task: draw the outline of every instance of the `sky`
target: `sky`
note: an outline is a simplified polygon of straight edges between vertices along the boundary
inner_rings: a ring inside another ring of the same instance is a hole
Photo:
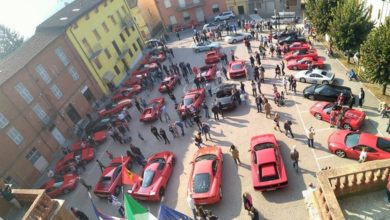
[[[49,17],[64,6],[65,2],[71,2],[74,0],[0,0],[0,24],[7,26],[21,35],[26,39],[30,37],[34,34],[36,26],[43,22],[47,18]]]

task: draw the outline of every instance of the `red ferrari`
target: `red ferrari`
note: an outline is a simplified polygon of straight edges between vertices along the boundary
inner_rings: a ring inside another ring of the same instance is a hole
[[[150,100],[147,107],[144,109],[140,116],[140,121],[143,122],[148,122],[157,120],[161,114],[161,109],[165,102],[163,97],[158,97],[160,98],[155,98]]]
[[[128,79],[122,83],[122,86],[126,87],[130,87],[134,85],[140,85],[142,81],[146,76],[146,72],[145,74],[139,75],[133,75]]]
[[[93,192],[97,196],[101,198],[104,198],[109,196],[112,195],[118,196],[121,192],[122,178],[122,165],[124,165],[130,170],[132,166],[132,159],[129,157],[115,157],[111,162],[103,171],[99,180],[96,184]]]
[[[141,200],[156,201],[160,201],[164,195],[169,179],[173,171],[173,168],[175,164],[175,153],[168,151],[164,151],[155,154],[149,157],[146,164],[144,169],[143,174],[142,182],[138,184],[137,183],[133,185],[132,189],[128,191],[131,196],[137,199]]]
[[[366,116],[364,112],[357,109],[349,109],[348,107],[344,107],[336,106],[335,103],[323,101],[321,101],[313,105],[310,109],[310,113],[318,119],[323,121],[330,122],[330,113],[333,108],[335,108],[336,114],[336,119],[338,114],[342,111],[344,111],[344,116],[342,119],[341,123],[341,127],[347,130],[358,130],[361,126],[363,123]]]
[[[309,44],[302,42],[295,42],[289,45],[289,51],[302,50],[307,50],[311,49],[311,46]]]
[[[90,161],[94,158],[95,154],[95,152],[93,148],[84,148],[84,149],[71,152],[66,155],[60,160],[57,163],[55,169],[55,173],[59,174],[63,174],[69,171],[69,168],[71,165],[74,166],[76,165],[76,157],[79,157],[81,163],[86,163]]]
[[[203,147],[198,150],[194,156],[194,160],[192,162],[192,168],[189,180],[188,188],[188,192],[191,193],[193,199],[195,204],[198,205],[213,204],[219,202],[222,198],[222,191],[221,187],[222,183],[222,174],[223,156],[221,148],[214,146],[207,147]]]
[[[308,69],[309,64],[311,64],[313,69],[316,68],[323,69],[324,67],[324,59],[321,57],[314,58],[312,57],[303,57],[305,58],[295,59],[289,60],[287,63],[287,68],[291,70],[291,69],[296,70],[304,70]]]
[[[165,77],[163,81],[162,81],[160,85],[159,90],[161,93],[166,92],[168,87],[170,91],[173,91],[174,87],[175,88],[177,81],[175,77],[171,76],[167,77]]]
[[[140,93],[142,89],[140,85],[139,85],[136,84],[129,87],[124,87],[120,88],[116,93],[115,92],[111,98],[111,100],[116,102],[120,101],[124,99],[130,99],[133,95],[138,94]]]
[[[366,160],[373,160],[386,159],[390,158],[390,138],[379,137],[375,135],[363,132],[350,131],[346,130],[337,130],[330,135],[328,139],[328,148],[330,152],[335,154],[340,157],[344,158],[359,159],[362,148],[366,148],[367,152],[367,156]]]
[[[72,151],[76,151],[80,150],[84,148],[93,148],[93,146],[87,143],[87,141],[78,140],[72,144],[70,148]]]
[[[314,49],[310,49],[312,50],[298,50],[292,51],[284,55],[284,60],[288,61],[292,59],[297,59],[306,57],[310,57],[317,58],[318,56],[317,51]]]
[[[183,98],[183,100],[179,106],[178,105],[178,109],[181,115],[185,110],[185,108],[193,109],[198,112],[201,110],[201,105],[205,98],[205,89],[203,88],[199,88],[201,89],[193,89],[188,91]]]
[[[205,60],[206,65],[207,64],[211,64],[219,62],[221,57],[222,57],[222,55],[219,50],[213,50],[208,52],[207,52]]]
[[[199,80],[203,77],[206,78],[207,81],[210,81],[214,79],[216,75],[216,69],[217,69],[215,64],[211,64],[213,65],[208,65],[200,67],[199,70],[200,70],[198,74],[194,77]]]
[[[125,99],[113,104],[115,103],[111,103],[107,105],[106,105],[104,109],[99,110],[98,115],[102,118],[106,116],[110,116],[114,114],[119,113],[125,107],[126,107],[130,108],[132,105],[132,101],[129,99]]]
[[[228,71],[229,76],[231,79],[241,77],[243,77],[247,75],[247,70],[246,66],[245,61],[239,60],[235,61],[231,61],[229,64]]]
[[[265,191],[269,191],[287,187],[288,183],[288,179],[282,156],[276,139],[273,134],[265,134],[252,137],[250,145],[251,161],[252,180],[253,186],[255,190]]]
[[[78,176],[74,174],[66,174],[61,177],[54,177],[49,179],[45,184],[40,187],[41,189],[45,189],[46,194],[52,198],[56,198],[64,194],[66,194],[72,191],[77,187],[78,181]]]

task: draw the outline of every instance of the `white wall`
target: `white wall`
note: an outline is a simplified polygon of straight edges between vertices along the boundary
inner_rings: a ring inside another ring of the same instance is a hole
[[[372,7],[371,20],[374,21],[376,26],[380,26],[379,25],[384,23],[386,17],[389,16],[390,16],[390,1],[388,0],[365,0],[366,6],[368,9],[370,6]]]

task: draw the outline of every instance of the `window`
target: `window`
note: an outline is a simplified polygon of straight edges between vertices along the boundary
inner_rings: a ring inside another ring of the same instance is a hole
[[[134,25],[131,26],[132,31],[135,31]]]
[[[34,147],[33,147],[30,152],[26,155],[26,159],[30,161],[32,164],[36,164],[34,163],[41,157],[41,153]]]
[[[67,66],[69,63],[69,61],[65,53],[61,47],[57,48],[56,47],[55,52],[56,54],[63,64],[65,66]]]
[[[112,57],[108,49],[106,49],[108,48],[104,49],[104,51],[108,59],[110,59]]]
[[[100,40],[101,38],[101,37],[97,30],[95,29],[94,28],[93,33],[94,35],[97,40]]]
[[[140,38],[137,38],[137,42],[138,46],[142,51],[143,49],[142,43]]]
[[[138,51],[138,49],[135,43],[132,44],[135,51]]]
[[[124,14],[125,14],[126,16],[127,12],[125,5],[122,5],[121,8]]]
[[[18,129],[17,131],[14,127],[11,127],[7,132],[8,137],[12,140],[13,140],[14,143],[18,145],[22,143],[23,139],[23,136],[19,133]]]
[[[121,53],[121,52],[116,42],[114,41],[116,40],[112,41],[112,44],[114,48],[118,55],[118,57]]]
[[[81,117],[75,108],[71,103],[69,103],[66,109],[66,112],[68,116],[72,121],[75,125],[76,124],[81,120]]]
[[[98,69],[101,69],[102,67],[102,65],[99,59],[97,57],[94,61],[95,64]]]
[[[77,81],[80,77],[76,70],[73,66],[71,66],[68,68],[68,72],[71,76],[74,81]]]
[[[213,3],[212,8],[213,13],[219,13],[220,12],[219,5],[218,4],[214,4]]]
[[[84,86],[82,90],[81,91],[81,92],[86,99],[90,104],[93,104],[94,103],[96,99],[89,88],[87,87],[89,86]]]
[[[134,56],[132,51],[131,48],[129,48],[129,52],[128,52],[131,58]]]
[[[123,43],[126,41],[126,40],[123,35],[123,33],[120,33],[120,37]]]
[[[50,88],[54,96],[58,99],[60,99],[63,95],[63,94],[60,89],[59,89],[57,85],[53,84],[55,85],[51,86],[51,88]]]
[[[125,31],[128,37],[130,37],[130,35],[131,35],[129,30],[126,26]]]
[[[108,26],[107,26],[105,22],[102,23],[103,29],[106,31],[104,32],[109,32]]]
[[[177,21],[175,16],[173,15],[169,17],[170,23],[172,25],[178,24],[177,23]]]
[[[120,70],[116,64],[114,67],[114,69],[117,75],[121,74],[120,73]]]
[[[113,15],[111,15],[110,18],[113,24],[116,25],[117,23]]]
[[[27,89],[22,83],[18,83],[15,87],[15,88],[19,94],[25,101],[26,103],[30,104],[32,102],[33,98],[30,93]]]
[[[189,19],[190,21],[190,16],[188,12],[189,11],[185,11],[181,14],[183,15],[183,19],[188,21]]]
[[[117,10],[116,12],[120,20],[121,18],[122,20],[122,15],[121,15],[120,11]]]
[[[0,127],[1,129],[7,126],[9,123],[8,119],[1,113],[0,114]]]
[[[48,121],[48,117],[46,113],[39,104],[37,104],[32,108],[34,112],[37,116],[42,122],[47,123]]]
[[[38,64],[40,65],[37,65],[35,69],[36,71],[45,83],[48,84],[51,82],[51,78],[48,73],[43,66],[44,65]]]
[[[92,49],[88,42],[84,37],[82,40],[83,47],[84,46],[85,47],[88,52],[88,53],[92,53]]]
[[[166,8],[170,8],[172,5],[170,0],[164,0],[165,9]]]
[[[179,0],[179,2],[178,2],[180,7],[182,7],[182,8],[186,6],[186,4],[185,0]]]

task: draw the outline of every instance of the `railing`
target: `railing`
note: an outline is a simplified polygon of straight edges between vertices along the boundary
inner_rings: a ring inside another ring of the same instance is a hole
[[[92,51],[89,51],[88,56],[88,57],[90,60],[94,60],[99,56],[102,51],[103,50],[101,45],[99,44],[95,44],[95,45],[92,49]]]
[[[389,177],[390,169],[390,160],[378,160],[376,161],[366,162],[361,164],[353,165],[347,167],[337,168],[329,170],[321,171],[317,174],[318,186],[314,194],[316,201],[321,213],[322,219],[337,220],[345,219],[338,202],[338,198],[357,193],[361,193],[365,192],[374,191],[377,189],[384,188]]]
[[[200,0],[196,1],[197,0],[192,0],[192,2],[190,3],[186,3],[186,4],[181,6],[180,3],[176,8],[176,10],[179,11],[187,10],[191,8],[203,6],[204,4],[204,0]]]

